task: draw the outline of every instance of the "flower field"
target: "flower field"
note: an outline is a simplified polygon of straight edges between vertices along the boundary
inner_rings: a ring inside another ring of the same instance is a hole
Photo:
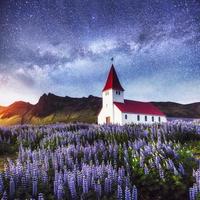
[[[193,200],[198,198],[200,190],[200,174],[199,161],[195,151],[191,148],[191,144],[200,144],[200,126],[189,123],[179,122],[168,122],[170,123],[160,125],[156,124],[152,125],[128,125],[124,126],[108,125],[101,126],[97,125],[81,124],[60,124],[44,126],[35,126],[29,125],[15,126],[4,128],[0,128],[0,155],[11,155],[17,152],[16,159],[8,159],[0,173],[0,198],[4,200],[9,199],[36,199],[40,200],[45,199],[49,200],[54,199],[100,199],[139,200],[182,199],[180,200],[188,199]]]

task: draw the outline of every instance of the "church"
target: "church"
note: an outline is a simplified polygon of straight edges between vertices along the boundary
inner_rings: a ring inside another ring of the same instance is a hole
[[[133,123],[140,123],[144,124],[161,123],[166,122],[167,120],[166,116],[156,107],[151,103],[147,102],[143,102],[124,99],[124,90],[119,80],[113,64],[112,64],[106,83],[102,91],[102,108],[98,116],[98,124],[119,124],[121,125]]]

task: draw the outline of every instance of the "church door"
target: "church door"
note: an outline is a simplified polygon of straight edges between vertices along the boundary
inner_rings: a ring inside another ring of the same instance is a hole
[[[106,117],[106,124],[110,124],[110,117]]]

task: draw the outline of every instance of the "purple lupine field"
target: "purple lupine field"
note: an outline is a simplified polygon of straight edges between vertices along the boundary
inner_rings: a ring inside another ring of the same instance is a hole
[[[200,126],[196,124],[175,121],[160,125],[156,124],[152,125],[128,125],[124,126],[108,125],[68,124],[60,124],[41,126],[23,125],[0,128],[0,141],[1,145],[0,154],[9,155],[1,168],[0,177],[0,197],[2,200],[11,199],[56,199],[60,200],[65,199],[115,199],[124,200],[177,199],[187,199],[194,200],[200,197],[200,172],[198,156],[198,142],[200,142]],[[8,158],[15,152],[15,157]]]
[[[200,200],[200,0],[0,0],[0,200]]]

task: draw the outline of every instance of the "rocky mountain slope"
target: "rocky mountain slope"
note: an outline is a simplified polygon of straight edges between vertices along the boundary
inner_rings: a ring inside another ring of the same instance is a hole
[[[62,97],[50,93],[41,96],[37,104],[33,105],[29,103],[21,101],[16,102],[7,107],[0,107],[0,125],[8,125],[29,123],[34,124],[44,124],[60,122],[76,122],[78,121],[92,123],[97,123],[97,115],[101,108],[102,103],[101,98],[93,96],[83,97],[82,98]],[[162,111],[169,117],[200,118],[200,103],[187,104],[185,105],[172,102],[151,102],[156,106]]]

